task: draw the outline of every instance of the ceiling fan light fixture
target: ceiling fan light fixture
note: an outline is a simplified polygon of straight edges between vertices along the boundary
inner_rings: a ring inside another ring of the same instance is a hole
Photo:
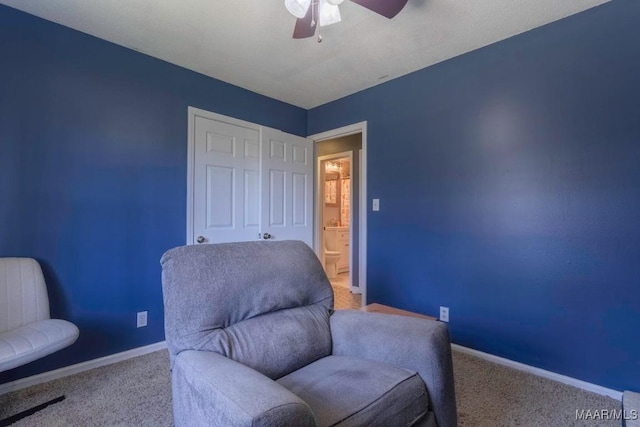
[[[338,6],[343,3],[344,0],[327,0],[328,3],[332,5]]]
[[[290,13],[297,18],[304,18],[308,10],[312,0],[284,0],[285,6]]]
[[[339,9],[337,5],[331,3],[331,0],[320,0],[318,12],[319,16],[319,22],[320,26],[325,26],[340,22],[341,18]]]

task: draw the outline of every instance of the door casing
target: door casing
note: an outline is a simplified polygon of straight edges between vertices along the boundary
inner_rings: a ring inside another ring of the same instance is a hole
[[[362,143],[360,163],[360,186],[359,237],[359,286],[362,296],[362,305],[367,305],[367,288],[366,284],[367,258],[367,216],[368,212],[367,181],[367,122],[364,121],[335,129],[312,135],[308,137],[316,143],[322,141],[360,133],[362,136]],[[322,228],[323,226],[319,212],[322,206],[323,200],[321,200],[322,190],[319,188],[322,183],[319,178],[319,171],[318,162],[315,162],[316,170],[314,176],[316,181],[315,214],[314,218],[315,226],[314,246],[317,255],[322,260],[324,255],[322,236]]]

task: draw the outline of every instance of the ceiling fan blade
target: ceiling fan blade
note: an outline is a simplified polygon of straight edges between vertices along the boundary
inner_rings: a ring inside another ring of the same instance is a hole
[[[312,0],[311,4],[304,18],[297,19],[294,29],[293,36],[294,39],[299,39],[313,37],[317,29],[319,20],[318,15],[318,1]]]
[[[396,16],[405,6],[408,0],[351,0],[351,1],[364,7],[374,12],[386,17],[390,19]]]

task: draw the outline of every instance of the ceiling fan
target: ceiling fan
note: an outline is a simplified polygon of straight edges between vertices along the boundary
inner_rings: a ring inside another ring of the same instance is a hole
[[[340,12],[338,6],[345,0],[285,0],[285,6],[289,12],[297,18],[293,34],[293,38],[298,39],[306,38],[314,36],[318,25],[323,26],[330,25],[341,21]],[[404,7],[408,0],[350,0],[353,2],[390,19],[396,16]],[[320,36],[318,41],[322,40]]]

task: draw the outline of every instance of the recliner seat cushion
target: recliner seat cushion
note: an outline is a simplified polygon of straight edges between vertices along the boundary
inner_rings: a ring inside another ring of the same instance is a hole
[[[409,370],[373,361],[340,356],[326,356],[276,381],[304,400],[310,406],[321,427],[338,426],[407,426],[428,412],[428,396],[424,383],[418,374]]]

